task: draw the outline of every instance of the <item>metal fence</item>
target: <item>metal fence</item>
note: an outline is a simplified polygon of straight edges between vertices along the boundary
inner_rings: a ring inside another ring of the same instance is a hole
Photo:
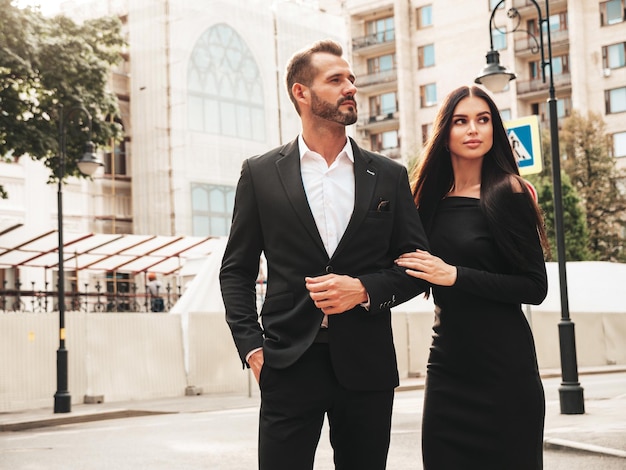
[[[151,312],[153,303],[158,298],[163,299],[164,311],[169,311],[181,296],[181,286],[168,282],[164,284],[163,291],[151,296],[147,285],[140,286],[135,282],[118,283],[114,292],[107,288],[98,280],[94,285],[85,284],[80,288],[65,292],[65,311],[97,312]],[[41,313],[58,311],[58,292],[54,290],[49,290],[47,281],[44,289],[36,289],[33,281],[31,288],[27,289],[18,281],[12,286],[5,280],[0,291],[0,312],[26,312]]]

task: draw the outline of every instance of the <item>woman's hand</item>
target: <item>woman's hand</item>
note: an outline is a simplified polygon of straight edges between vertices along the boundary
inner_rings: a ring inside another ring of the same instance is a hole
[[[439,258],[426,251],[420,250],[415,251],[403,254],[394,262],[399,266],[406,268],[406,273],[413,277],[424,280],[434,285],[445,286],[451,286],[455,284],[457,276],[457,268],[448,264]]]

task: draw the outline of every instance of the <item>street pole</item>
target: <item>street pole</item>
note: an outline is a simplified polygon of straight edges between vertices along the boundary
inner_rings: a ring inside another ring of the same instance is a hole
[[[72,107],[66,114],[61,104],[59,110],[59,138],[58,142],[59,154],[57,200],[58,250],[58,283],[57,287],[59,318],[59,347],[56,354],[57,366],[57,389],[54,396],[54,413],[67,413],[71,411],[71,395],[68,389],[68,353],[65,343],[66,339],[65,318],[66,309],[65,304],[64,242],[63,223],[63,182],[65,175],[65,168],[67,148],[66,135],[66,121],[73,112],[82,112],[87,119],[89,135],[91,138],[92,128],[92,118],[88,111],[82,106]],[[85,152],[78,164],[79,169],[84,175],[91,176],[103,163],[96,157],[94,144],[89,140],[85,146]]]
[[[541,64],[543,83],[547,82],[545,77],[549,74],[549,97],[548,102],[551,143],[551,154],[555,231],[557,248],[561,313],[561,317],[558,327],[561,362],[562,382],[559,390],[561,414],[584,414],[583,389],[579,382],[577,364],[574,323],[570,319],[567,285],[565,241],[564,234],[562,191],[558,126],[557,103],[553,75],[553,63],[549,15],[549,0],[545,1],[546,17],[542,15],[541,8],[535,0],[528,0],[535,6],[538,16],[539,38],[539,47],[541,54]],[[492,35],[495,12],[506,0],[501,0],[493,9],[490,19],[489,28],[491,49],[487,55],[487,65],[476,79],[476,83],[482,84],[492,91],[501,91],[508,82],[516,78],[515,74],[499,64],[499,54],[494,50]],[[520,15],[516,8],[511,8],[507,13],[507,17],[517,19],[517,23],[509,33],[514,33],[520,25]],[[543,29],[545,23],[547,40],[547,61],[543,39]],[[530,32],[526,31],[535,41],[537,40]],[[538,51],[533,47],[533,53]]]

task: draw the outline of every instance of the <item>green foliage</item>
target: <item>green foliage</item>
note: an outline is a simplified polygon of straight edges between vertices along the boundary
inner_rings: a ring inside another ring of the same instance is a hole
[[[621,192],[617,184],[626,177],[623,172],[618,171],[615,160],[611,155],[611,141],[605,130],[605,123],[600,115],[589,113],[586,118],[575,111],[564,123],[561,136],[562,147],[567,157],[564,163],[564,169],[569,175],[586,208],[587,225],[590,233],[590,248],[598,259],[604,261],[618,261],[626,256],[623,250],[625,240],[623,235],[626,224],[626,195]]]
[[[55,179],[58,163],[60,122],[63,117],[67,134],[66,175],[80,175],[75,162],[82,156],[85,141],[91,140],[98,145],[107,145],[110,139],[121,137],[121,128],[113,121],[119,114],[117,99],[107,86],[111,69],[120,59],[125,42],[121,33],[121,24],[117,18],[107,17],[86,21],[80,25],[61,15],[51,18],[44,17],[39,11],[29,8],[21,9],[13,6],[11,0],[0,0],[0,112],[0,155],[14,159],[26,156],[42,161],[51,171],[51,182]],[[77,110],[83,106],[92,116],[92,135],[88,133],[88,121],[85,114]]]
[[[595,259],[588,248],[589,237],[583,205],[567,174],[561,174],[564,236],[565,260],[570,261],[582,261]],[[541,175],[530,175],[526,177],[537,189],[538,201],[543,213],[545,226],[551,249],[551,256],[547,260],[558,260],[555,230],[555,216],[551,176]]]

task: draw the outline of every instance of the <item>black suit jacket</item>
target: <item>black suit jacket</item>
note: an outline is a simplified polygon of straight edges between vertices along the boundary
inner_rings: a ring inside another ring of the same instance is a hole
[[[392,335],[390,309],[424,291],[426,284],[409,276],[393,263],[400,254],[417,248],[428,249],[427,240],[411,195],[406,168],[383,156],[361,149],[351,140],[354,153],[355,203],[353,214],[333,256],[329,258],[319,234],[302,183],[297,139],[282,147],[244,161],[236,192],[232,225],[220,272],[221,290],[226,309],[226,317],[242,361],[250,350],[263,346],[265,363],[273,368],[285,368],[294,363],[310,346],[319,330],[324,315],[313,303],[305,286],[305,277],[334,273],[358,277],[367,290],[370,300],[369,311],[360,306],[342,314],[329,316],[329,347],[336,375],[343,386],[353,390],[387,390],[398,385],[397,365]],[[267,290],[259,324],[256,306],[255,283],[262,251],[267,259]]]

